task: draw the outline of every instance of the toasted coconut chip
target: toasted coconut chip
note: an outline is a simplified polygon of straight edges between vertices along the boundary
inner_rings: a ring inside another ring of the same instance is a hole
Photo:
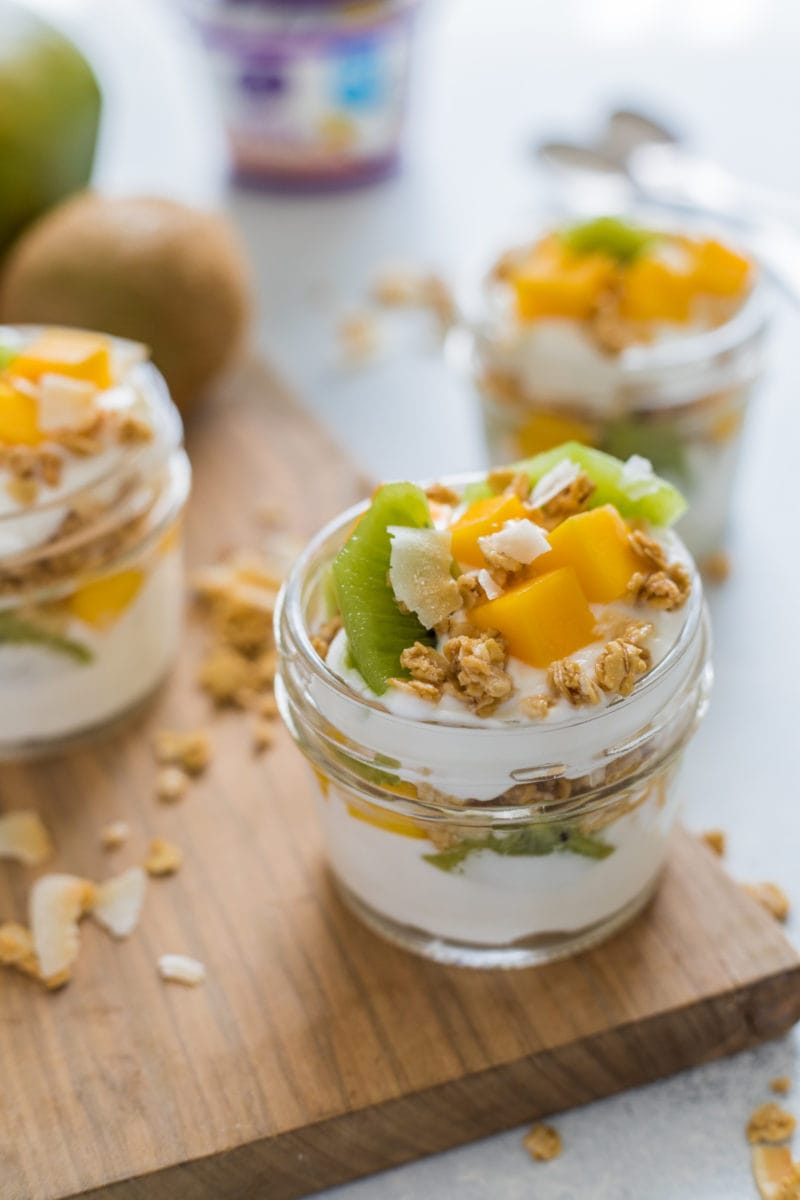
[[[391,540],[389,579],[395,598],[418,616],[425,628],[431,628],[462,607],[461,595],[452,573],[451,535],[446,531],[390,526],[388,530]]]
[[[141,867],[135,866],[97,885],[95,891],[95,900],[91,913],[95,920],[114,936],[120,939],[129,936],[137,925],[143,905],[147,883],[146,873]]]
[[[51,839],[47,830],[38,814],[31,810],[19,810],[0,815],[0,859],[11,859],[29,866],[39,866],[52,856],[53,848]]]
[[[164,838],[153,838],[149,844],[148,853],[144,866],[146,871],[151,875],[156,876],[171,874],[177,871],[183,862],[183,852],[176,846]]]
[[[540,508],[558,495],[578,478],[581,473],[581,466],[570,459],[563,459],[542,476],[530,495],[529,500],[530,505],[535,508]]]
[[[506,521],[503,527],[496,532],[478,538],[479,547],[489,562],[492,555],[502,555],[521,565],[528,565],[550,549],[550,542],[545,532],[532,521],[525,518]]]
[[[42,877],[35,882],[31,890],[29,904],[33,944],[43,979],[48,980],[67,970],[77,957],[79,949],[79,920],[93,905],[95,897],[95,886],[85,879],[65,874],[53,874]]]
[[[489,571],[485,569],[480,569],[477,575],[477,579],[480,586],[489,600],[493,600],[499,597],[503,592],[503,588],[498,584]]]
[[[0,925],[0,965],[11,967],[22,973],[43,983],[50,990],[63,986],[69,979],[71,973],[67,969],[46,979],[42,977],[39,963],[33,945],[32,935],[27,928],[14,922],[7,922]]]
[[[190,986],[197,986],[206,979],[206,971],[203,963],[191,957],[177,954],[164,954],[158,958],[158,969],[162,978],[168,981],[174,981]]]
[[[758,1145],[752,1150],[752,1166],[755,1182],[762,1200],[779,1200],[785,1182],[792,1174],[795,1169],[790,1150],[785,1146],[768,1146]]]

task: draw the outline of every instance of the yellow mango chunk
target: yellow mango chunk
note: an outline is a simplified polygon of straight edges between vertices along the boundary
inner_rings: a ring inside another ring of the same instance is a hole
[[[567,441],[575,441],[585,445],[594,445],[596,440],[596,433],[589,424],[572,418],[549,412],[537,412],[524,424],[517,434],[518,452],[520,457],[528,457],[556,447]]]
[[[42,435],[39,429],[37,404],[34,398],[15,388],[0,378],[0,442],[9,445],[35,445],[42,441]]]
[[[62,329],[49,329],[17,355],[9,368],[15,375],[37,381],[43,374],[51,373],[88,381],[103,389],[110,387],[113,382],[111,367],[111,346],[109,340],[101,335],[78,330]]]
[[[607,505],[570,517],[549,534],[551,550],[536,560],[535,570],[545,572],[566,567],[574,569],[581,588],[590,602],[607,603],[619,598],[623,595],[633,574],[645,568],[643,563],[630,546],[627,525],[613,506]]]
[[[582,319],[590,315],[600,294],[610,283],[616,272],[616,265],[611,257],[598,253],[579,256],[570,253],[555,237],[542,241],[512,276],[511,281],[516,293],[517,310],[520,320],[531,320],[543,317],[561,317]]]
[[[487,564],[478,543],[478,538],[497,532],[509,520],[530,517],[530,513],[516,495],[501,495],[480,500],[470,505],[464,513],[450,528],[452,554],[458,563],[473,567],[483,567]]]
[[[409,817],[402,813],[388,811],[379,806],[363,800],[356,802],[347,802],[347,811],[350,816],[390,833],[402,836],[423,840],[427,837],[426,833]]]
[[[723,296],[735,296],[745,291],[749,284],[752,270],[752,265],[749,259],[716,240],[708,239],[693,246],[694,265],[694,285],[699,292]]]
[[[692,301],[696,293],[695,277],[692,271],[684,272],[675,270],[662,261],[651,258],[641,258],[630,266],[625,273],[620,308],[622,315],[630,320],[687,322],[691,314]]]
[[[146,577],[141,569],[131,568],[87,583],[72,593],[68,600],[69,610],[74,617],[97,629],[105,629],[112,625],[136,597]]]
[[[555,661],[569,655],[593,640],[595,621],[574,569],[570,567],[564,567],[526,581],[507,591],[497,599],[475,607],[469,612],[470,620],[480,628],[498,630],[506,639],[511,655],[534,667],[545,668]]]

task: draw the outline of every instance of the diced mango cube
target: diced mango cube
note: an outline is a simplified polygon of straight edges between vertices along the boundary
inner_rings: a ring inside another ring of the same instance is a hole
[[[498,630],[507,641],[511,655],[534,667],[545,668],[551,663],[572,653],[593,640],[595,620],[573,567],[564,567],[526,581],[507,591],[497,599],[475,607],[469,612],[470,620],[480,628]]]
[[[453,556],[458,563],[472,567],[482,567],[486,565],[484,556],[478,543],[479,538],[498,531],[508,520],[528,518],[530,514],[516,495],[500,495],[479,500],[472,504],[450,528],[452,540],[451,547]]]
[[[529,457],[571,441],[593,446],[596,442],[596,433],[590,425],[581,421],[554,413],[542,411],[534,414],[517,433],[519,457]]]
[[[37,381],[43,374],[51,373],[88,381],[103,389],[110,387],[113,382],[111,367],[111,345],[109,339],[102,335],[79,330],[53,328],[45,331],[15,357],[9,369],[14,375]]]
[[[590,315],[600,293],[609,285],[617,270],[612,257],[597,253],[579,256],[568,251],[557,238],[548,238],[539,244],[528,259],[518,267],[511,280],[516,292],[518,317],[523,321],[544,317],[563,317],[581,319]]]
[[[0,444],[15,445],[35,445],[42,441],[42,435],[38,425],[38,413],[36,400],[31,396],[15,388],[0,378]]]
[[[551,550],[539,558],[534,565],[537,573],[568,567],[573,568],[583,591],[590,602],[607,603],[619,598],[623,595],[633,574],[644,568],[644,564],[630,546],[627,525],[613,506],[607,505],[570,517],[550,533]]]
[[[694,283],[698,291],[713,295],[734,296],[743,292],[748,286],[752,272],[752,265],[749,259],[714,239],[707,239],[694,246]]]
[[[620,308],[622,315],[632,320],[687,322],[691,314],[692,301],[696,293],[696,286],[693,271],[680,271],[657,259],[645,257],[634,262],[625,273]]]
[[[426,832],[410,817],[400,812],[393,812],[373,803],[360,799],[356,802],[352,801],[347,803],[347,810],[350,816],[369,824],[386,832],[420,840],[428,838]]]
[[[72,593],[68,600],[69,609],[73,616],[96,629],[104,629],[113,624],[135,598],[144,582],[144,572],[137,568],[131,568],[88,582]]]

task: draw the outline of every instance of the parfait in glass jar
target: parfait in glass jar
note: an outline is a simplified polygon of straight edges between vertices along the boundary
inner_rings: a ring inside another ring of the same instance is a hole
[[[679,529],[697,558],[716,553],[723,544],[745,410],[761,373],[768,314],[764,284],[752,258],[720,238],[635,224],[607,217],[551,230],[532,244],[515,245],[495,262],[484,287],[481,313],[474,325],[474,374],[481,399],[492,461],[507,461],[544,450],[570,438],[622,457],[640,453],[687,495],[690,510]]]
[[[675,780],[682,751],[706,708],[710,679],[708,628],[700,583],[690,555],[669,526],[684,510],[683,500],[641,457],[623,462],[574,442],[485,477],[457,478],[425,488],[412,483],[385,484],[367,505],[347,512],[321,531],[295,565],[275,615],[281,666],[276,693],[290,731],[315,770],[328,859],[344,901],[378,933],[429,958],[471,966],[521,966],[572,953],[607,936],[639,912],[655,888],[680,802]]]

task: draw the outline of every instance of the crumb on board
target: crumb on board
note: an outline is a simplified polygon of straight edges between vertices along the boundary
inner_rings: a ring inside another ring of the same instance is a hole
[[[781,1075],[770,1080],[769,1085],[770,1090],[775,1094],[784,1095],[788,1094],[791,1089],[791,1078],[787,1075]]]
[[[752,884],[746,883],[742,885],[743,889],[758,903],[764,908],[778,921],[785,922],[788,916],[790,908],[788,897],[780,886],[771,882],[761,882]]]
[[[155,736],[155,751],[158,762],[165,765],[177,765],[190,775],[200,774],[206,769],[211,760],[212,754],[211,740],[207,732],[201,729],[183,732],[164,729],[157,732]]]
[[[563,1149],[561,1136],[554,1127],[546,1124],[538,1124],[533,1126],[523,1140],[523,1145],[533,1159],[540,1162],[549,1161],[559,1156]]]
[[[206,975],[205,965],[198,960],[185,955],[175,954],[162,954],[158,960],[158,971],[164,981],[176,982],[189,986],[196,986],[204,982]]]
[[[712,584],[721,585],[729,578],[732,568],[731,560],[725,552],[719,551],[706,556],[699,564],[700,570],[705,579]]]
[[[702,832],[699,837],[711,851],[717,856],[721,858],[726,854],[726,835],[724,831],[720,829],[711,829]]]
[[[121,848],[127,841],[130,835],[130,827],[128,823],[123,820],[115,820],[105,825],[100,833],[100,843],[104,850],[111,851]]]
[[[53,854],[53,845],[47,829],[38,813],[29,809],[21,809],[0,814],[0,859],[6,859],[18,862],[26,866],[39,866],[48,860]]]
[[[176,765],[167,765],[159,769],[156,779],[156,796],[162,803],[173,803],[179,800],[186,794],[190,781],[186,771]]]
[[[147,856],[144,865],[146,872],[152,876],[163,876],[173,874],[179,869],[183,861],[183,853],[175,844],[166,839],[159,837],[154,837],[149,843]]]

